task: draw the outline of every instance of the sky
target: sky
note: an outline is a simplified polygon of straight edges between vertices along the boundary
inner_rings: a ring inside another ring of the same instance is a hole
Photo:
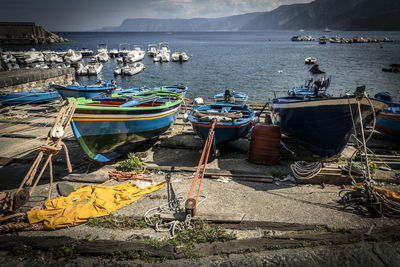
[[[253,12],[268,11],[272,10],[282,5],[311,2],[313,0],[0,0],[0,21],[25,21],[34,22],[38,25],[43,26],[48,30],[53,31],[87,31],[101,28],[105,26],[119,26],[124,19],[131,18],[214,18]]]

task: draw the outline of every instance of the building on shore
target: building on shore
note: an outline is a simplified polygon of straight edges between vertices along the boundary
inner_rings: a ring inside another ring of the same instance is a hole
[[[67,39],[45,30],[42,26],[38,26],[33,22],[0,22],[0,44],[5,45],[27,45],[48,44],[64,42],[69,42],[69,40]]]

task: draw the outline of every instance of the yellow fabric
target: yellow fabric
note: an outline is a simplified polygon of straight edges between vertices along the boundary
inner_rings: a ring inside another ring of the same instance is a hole
[[[390,199],[397,202],[400,202],[400,192],[398,191],[393,191],[386,189],[381,188],[376,186],[373,186],[373,187],[378,193],[383,194]]]
[[[384,195],[390,199],[397,202],[400,202],[400,191],[393,191],[386,189],[380,188],[382,187],[373,186],[373,189],[379,193]],[[362,186],[363,184],[364,183],[360,182],[355,185],[359,186]]]
[[[147,194],[157,190],[165,186],[166,182],[164,181],[154,185],[150,186],[144,189],[141,189],[134,185],[128,183],[120,184],[111,187],[97,186],[84,186],[79,188],[73,192],[67,197],[62,197],[44,202],[45,209],[27,212],[28,219],[31,224],[44,222],[44,229],[52,229],[78,225],[85,222],[91,217],[99,217],[109,215],[114,211],[132,203]]]

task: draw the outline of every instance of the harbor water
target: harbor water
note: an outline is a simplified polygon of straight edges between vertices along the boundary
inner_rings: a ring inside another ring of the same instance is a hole
[[[70,48],[78,50],[85,47],[96,51],[98,43],[106,43],[109,49],[118,47],[120,43],[140,45],[146,50],[148,44],[156,44],[168,41],[171,52],[184,50],[191,58],[186,63],[153,63],[152,58],[146,56],[143,61],[146,70],[134,76],[114,76],[113,72],[118,63],[114,58],[104,64],[103,70],[99,77],[78,76],[77,81],[82,84],[94,83],[100,78],[104,80],[115,79],[120,86],[124,88],[181,84],[189,87],[188,97],[202,96],[206,99],[226,89],[230,89],[247,93],[251,101],[264,101],[276,94],[283,96],[289,88],[300,86],[311,77],[309,70],[311,65],[304,64],[304,59],[311,56],[317,58],[317,63],[326,73],[327,77],[332,76],[332,81],[329,93],[335,96],[353,92],[357,86],[366,85],[367,91],[370,95],[387,90],[397,101],[400,96],[400,73],[385,73],[381,70],[393,63],[400,64],[400,32],[333,32],[312,31],[308,32],[286,31],[252,31],[250,32],[119,32],[114,33],[98,32],[64,32],[58,34],[73,41],[72,42],[49,45],[36,46],[36,50],[57,49],[66,50]],[[311,35],[316,38],[322,35],[348,37],[360,36],[381,39],[388,37],[395,41],[391,43],[367,43],[337,44],[329,43],[322,45],[315,41],[291,42],[290,38],[295,35]],[[3,47],[3,51],[32,48],[23,46]]]

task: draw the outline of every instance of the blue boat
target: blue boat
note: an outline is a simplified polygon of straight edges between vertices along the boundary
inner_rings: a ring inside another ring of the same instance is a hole
[[[389,93],[385,92],[383,93],[379,93],[375,95],[375,97],[384,101],[388,104],[388,108],[383,110],[382,112],[378,114],[376,121],[376,129],[381,132],[391,137],[395,140],[400,141],[400,103],[394,103]]]
[[[114,95],[98,100],[81,98],[77,98],[78,104],[72,119],[71,124],[73,132],[81,148],[91,159],[102,162],[106,162],[117,158],[131,151],[144,141],[156,137],[165,132],[176,119],[178,115],[182,100],[180,96],[174,93],[158,91],[153,91],[141,96],[124,96]],[[69,103],[76,98],[68,98]]]
[[[0,100],[1,104],[7,105],[16,104],[34,104],[50,102],[54,100],[59,99],[59,95],[57,91],[39,90],[32,90],[30,91],[26,91],[7,93],[0,93]]]
[[[303,87],[297,88],[293,88],[288,91],[288,95],[290,96],[305,97],[331,97],[326,92],[330,85],[331,78],[327,78],[329,79],[316,80],[312,79],[306,81]]]
[[[82,86],[78,85],[51,85],[50,87],[58,91],[62,98],[66,99],[70,97],[79,98],[77,97],[91,98],[95,97],[104,93],[112,92],[118,88],[117,84],[113,84],[108,82],[107,83],[103,83],[99,84]]]
[[[269,104],[271,112],[271,116],[272,122],[280,127],[282,133],[286,135],[294,138],[307,149],[316,155],[324,158],[334,156],[340,154],[346,145],[350,137],[353,130],[352,116],[358,122],[357,104],[356,97],[354,96],[323,98],[285,97],[272,99]],[[364,96],[360,102],[363,122],[365,126],[373,120],[373,112],[367,99]],[[370,99],[376,114],[388,107],[385,102],[375,99]]]
[[[238,139],[246,135],[253,125],[253,120],[255,116],[255,112],[245,104],[244,99],[247,99],[247,95],[241,93],[237,93],[236,95],[240,94],[243,98],[238,100],[239,103],[234,102],[231,92],[225,92],[225,100],[220,100],[220,94],[216,96],[217,102],[202,106],[198,106],[196,102],[193,108],[189,114],[188,119],[191,123],[194,131],[201,139],[206,139],[212,124],[212,119],[217,119],[217,123],[215,127],[215,142],[217,145]]]

